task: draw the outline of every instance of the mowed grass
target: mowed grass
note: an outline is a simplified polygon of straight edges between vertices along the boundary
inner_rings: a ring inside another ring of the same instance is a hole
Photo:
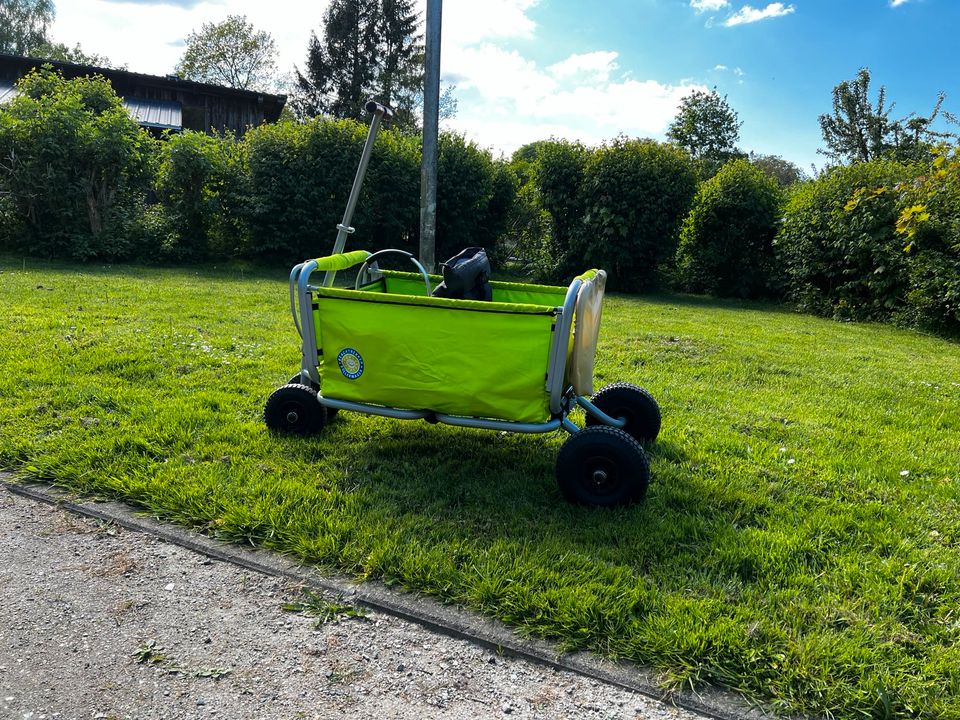
[[[299,367],[298,339],[289,315],[284,274],[56,266],[47,269],[0,261],[0,465],[28,477],[51,480],[77,491],[124,499],[164,517],[225,539],[269,547],[362,578],[374,578],[474,608],[532,634],[661,669],[664,684],[727,686],[778,708],[841,717],[960,718],[960,346],[884,326],[834,323],[767,306],[674,297],[610,297],[605,305],[597,383],[627,380],[647,386],[661,402],[665,427],[650,452],[654,479],[644,505],[613,511],[570,506],[560,498],[552,471],[563,435],[521,436],[341,414],[317,439],[272,437],[261,422],[262,401]]]

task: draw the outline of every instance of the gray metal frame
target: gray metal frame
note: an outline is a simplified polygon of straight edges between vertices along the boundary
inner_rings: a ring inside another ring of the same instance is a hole
[[[544,423],[524,423],[483,418],[458,416],[422,410],[389,407],[336,399],[319,395],[319,402],[327,407],[405,420],[423,419],[455,426],[524,433],[543,433],[563,429],[570,433],[576,433],[581,429],[567,417],[576,404],[600,422],[621,429],[625,424],[625,420],[608,416],[590,402],[588,398],[574,394],[565,381],[568,347],[581,290],[586,283],[579,278],[574,280],[568,288],[563,305],[555,308],[556,319],[552,333],[545,390],[550,396],[550,411],[553,417]],[[318,370],[319,363],[311,293],[320,288],[309,283],[310,276],[317,268],[317,261],[311,260],[294,267],[290,275],[291,310],[302,341],[301,378],[320,385]],[[599,276],[586,282],[596,282]]]

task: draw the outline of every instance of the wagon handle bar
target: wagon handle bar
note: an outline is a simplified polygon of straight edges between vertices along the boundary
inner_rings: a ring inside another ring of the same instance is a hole
[[[393,116],[393,111],[384,105],[371,100],[365,104],[365,109],[373,115],[352,188],[342,220],[337,226],[338,231],[332,255],[337,255],[342,253],[346,243],[347,236],[356,230],[350,225],[359,196],[364,177],[368,166],[374,143],[382,120]],[[329,288],[333,283],[336,275],[335,270],[326,271],[322,285]]]
[[[355,289],[359,290],[362,277],[371,263],[374,263],[381,257],[388,254],[398,254],[409,259],[416,266],[424,280],[426,289],[426,296],[431,296],[431,285],[428,273],[424,267],[417,258],[407,251],[396,249],[385,249],[376,252],[370,255],[366,259],[358,272],[355,284]]]

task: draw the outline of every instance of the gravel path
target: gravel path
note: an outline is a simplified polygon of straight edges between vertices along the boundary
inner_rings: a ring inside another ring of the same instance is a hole
[[[618,718],[696,720],[699,716],[579,675],[504,656],[388,615],[370,612],[365,618],[342,617],[318,626],[316,616],[285,611],[282,605],[304,599],[302,589],[288,582],[240,569],[149,536],[78,517],[0,489],[0,547],[4,548],[0,570],[0,718],[13,720],[154,718],[295,719],[358,717],[409,718]]]

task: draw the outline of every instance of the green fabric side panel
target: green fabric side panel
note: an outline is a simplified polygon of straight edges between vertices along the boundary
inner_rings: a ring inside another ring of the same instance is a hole
[[[318,265],[317,269],[323,271],[333,271],[344,270],[362,263],[369,257],[370,253],[364,250],[356,250],[351,252],[319,258],[315,259]]]
[[[494,281],[490,283],[493,290],[493,301],[497,302],[538,305],[553,307],[562,306],[567,291],[566,287]],[[387,283],[387,293],[395,294],[425,295],[425,286],[422,278],[419,274],[394,271],[382,271]],[[434,287],[442,281],[442,277],[433,275],[430,280]]]
[[[596,269],[591,269],[578,276],[575,278],[585,282],[589,281],[597,275],[599,271]]]
[[[316,298],[319,309],[318,333],[324,350],[319,369],[324,397],[410,409],[424,409],[449,414],[524,422],[543,422],[549,419],[549,397],[544,386],[554,318],[550,315],[467,312],[444,306],[362,302],[324,294]]]
[[[422,276],[418,275],[412,275],[409,277],[400,277],[385,275],[384,279],[386,283],[386,292],[390,294],[401,295],[410,295],[422,297],[426,296],[426,287]],[[435,288],[442,280],[438,277],[435,281],[431,279],[431,288]]]
[[[314,291],[314,297],[328,297],[370,302],[374,304],[393,304],[447,308],[461,310],[480,311],[491,314],[504,313],[536,314],[553,316],[552,307],[517,303],[490,302],[397,294],[321,287]]]

